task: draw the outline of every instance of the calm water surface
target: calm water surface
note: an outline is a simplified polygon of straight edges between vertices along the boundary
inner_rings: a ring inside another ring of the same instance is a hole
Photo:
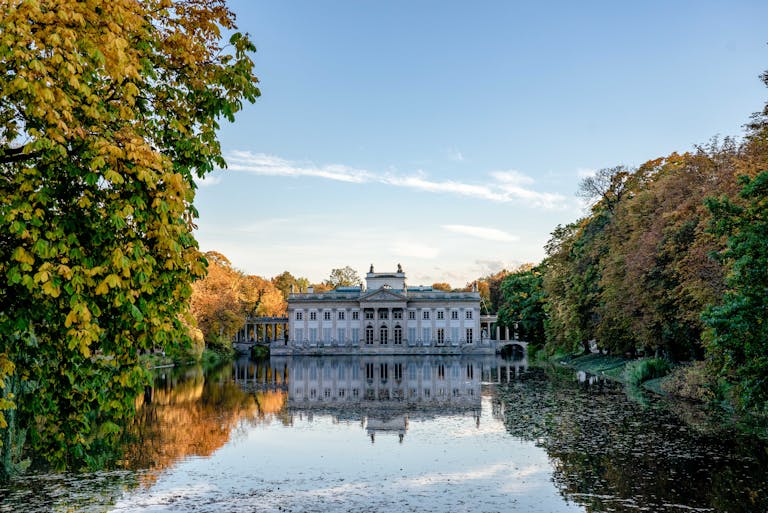
[[[610,384],[540,369],[528,369],[525,360],[507,361],[492,357],[307,357],[256,362],[242,360],[206,375],[198,368],[159,372],[154,387],[138,400],[140,416],[130,428],[131,439],[119,470],[86,474],[34,474],[0,489],[0,512],[311,512],[338,511],[447,512],[689,511],[768,512],[768,453],[764,444],[723,430],[717,421],[688,406],[663,401]]]

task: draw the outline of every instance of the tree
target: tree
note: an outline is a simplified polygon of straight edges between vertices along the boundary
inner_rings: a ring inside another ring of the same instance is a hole
[[[303,277],[295,278],[289,271],[284,271],[284,272],[270,279],[277,289],[282,293],[284,300],[288,300],[288,295],[293,292],[299,292],[306,291],[310,284],[308,279]]]
[[[768,308],[768,243],[765,238],[768,231],[768,171],[764,171],[753,179],[743,177],[740,201],[710,199],[707,204],[714,217],[712,229],[715,234],[727,237],[727,247],[719,254],[728,267],[727,284],[728,288],[720,303],[712,306],[704,313],[704,319],[708,327],[705,340],[719,375],[724,377],[736,385],[737,397],[742,408],[768,411],[768,324],[764,321]]]
[[[233,119],[243,100],[253,102],[259,94],[250,55],[255,49],[248,37],[235,31],[234,15],[221,0],[145,0],[32,2],[4,1],[0,29],[0,196],[0,364],[5,399],[15,403],[15,425],[3,427],[4,475],[11,473],[8,442],[27,428],[30,447],[58,467],[96,467],[108,461],[111,444],[120,434],[119,424],[133,413],[133,395],[147,380],[138,360],[140,351],[189,344],[183,320],[188,308],[192,281],[206,272],[193,235],[195,178],[225,165],[216,136],[219,118]],[[232,33],[226,46],[222,40],[222,32]]]
[[[202,333],[207,346],[214,348],[227,349],[234,334],[243,326],[245,317],[245,309],[243,303],[243,277],[242,273],[233,268],[229,260],[222,254],[215,252],[207,252],[205,256],[208,262],[207,273],[204,278],[193,283],[190,301],[190,311]]]
[[[594,205],[599,204],[611,212],[613,212],[614,208],[621,200],[626,190],[625,183],[632,172],[623,166],[619,166],[612,168],[606,168],[598,170],[595,175],[586,177],[580,182],[577,195],[590,202]]]
[[[435,290],[449,292],[453,290],[450,284],[445,282],[442,282],[438,283],[433,283],[431,287]]]
[[[544,308],[546,298],[543,286],[543,276],[540,267],[525,268],[506,276],[501,285],[501,305],[498,312],[499,322],[508,327],[518,327],[520,338],[532,343],[541,344],[545,341],[544,328],[546,315]]]
[[[339,287],[357,286],[363,283],[357,271],[349,266],[342,268],[336,268],[332,270],[329,279],[324,282],[329,289],[333,289]]]

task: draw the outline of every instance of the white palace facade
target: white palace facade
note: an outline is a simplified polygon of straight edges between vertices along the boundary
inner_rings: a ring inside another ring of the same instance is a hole
[[[402,268],[398,265],[397,271],[376,273],[372,266],[366,277],[365,286],[341,287],[322,293],[307,292],[290,294],[288,300],[288,335],[282,340],[271,343],[271,354],[438,354],[493,353],[496,349],[487,336],[492,326],[481,326],[480,294],[476,291],[464,292],[444,292],[425,286],[408,286]]]

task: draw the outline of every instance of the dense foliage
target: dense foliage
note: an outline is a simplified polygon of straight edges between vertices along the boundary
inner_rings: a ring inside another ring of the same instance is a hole
[[[504,277],[500,288],[499,319],[502,324],[520,323],[533,343],[543,335],[549,353],[587,351],[595,347],[612,354],[653,355],[670,360],[707,360],[710,386],[745,409],[762,412],[768,404],[768,329],[765,321],[768,304],[768,106],[754,117],[743,142],[725,139],[683,154],[676,153],[644,163],[634,170],[623,167],[604,169],[582,182],[579,193],[592,204],[587,216],[573,224],[556,227],[546,247],[547,258],[536,269],[522,269]],[[762,78],[768,84],[768,72]]]
[[[58,467],[100,466],[124,419],[132,414],[134,393],[146,380],[137,358],[144,351],[188,344],[186,316],[193,280],[204,275],[205,265],[193,236],[195,179],[224,164],[216,135],[220,117],[232,120],[243,100],[252,101],[259,95],[249,54],[255,49],[247,37],[235,32],[234,16],[220,0],[135,0],[41,2],[1,0],[0,27],[0,273],[0,367],[2,450],[2,475],[11,472],[25,439],[34,451]],[[232,33],[226,46],[221,33]]]
[[[207,346],[213,349],[226,350],[231,349],[231,341],[236,332],[242,328],[245,317],[268,316],[280,316],[285,314],[287,304],[282,293],[273,282],[254,275],[247,275],[233,267],[228,259],[222,254],[212,251],[205,254],[208,264],[208,272],[205,278],[194,283],[191,301],[191,312],[203,336]]]

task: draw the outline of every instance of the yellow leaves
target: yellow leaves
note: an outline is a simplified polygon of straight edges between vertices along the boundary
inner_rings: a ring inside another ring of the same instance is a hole
[[[38,271],[33,278],[36,283],[45,283],[49,281],[51,274],[49,271],[51,267],[51,263],[44,263]]]
[[[99,284],[94,291],[96,295],[103,295],[107,294],[110,289],[118,288],[122,286],[123,282],[119,276],[115,274],[110,274],[103,280]]]
[[[31,266],[34,262],[34,256],[27,252],[25,248],[21,247],[17,247],[15,251],[13,252],[12,257],[15,261]]]
[[[42,284],[41,291],[42,289],[43,293],[52,297],[55,298],[59,297],[61,291],[60,287],[56,285],[51,281],[47,281]]]
[[[116,185],[124,184],[124,178],[117,172],[111,168],[107,168],[103,173],[104,179]]]
[[[92,319],[91,313],[87,305],[82,302],[76,302],[65,319],[64,327],[69,328],[76,324],[84,324],[89,323]]]

